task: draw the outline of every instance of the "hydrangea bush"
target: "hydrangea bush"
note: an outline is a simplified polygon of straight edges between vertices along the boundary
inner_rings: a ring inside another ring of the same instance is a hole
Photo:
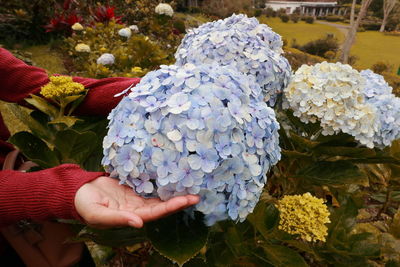
[[[215,65],[201,65],[196,67],[190,63],[183,66],[162,66],[160,70],[148,73],[136,87],[120,103],[109,115],[109,131],[104,140],[104,154],[103,163],[111,174],[130,186],[143,196],[157,196],[164,200],[180,195],[189,194],[199,194],[202,199],[195,209],[205,214],[205,221],[208,226],[220,220],[229,219],[243,221],[254,208],[266,182],[266,174],[272,165],[276,164],[280,158],[280,150],[278,142],[278,133],[279,125],[276,120],[274,111],[264,103],[260,88],[253,80],[231,68]]]
[[[291,70],[290,66],[287,60],[281,55],[283,43],[280,36],[264,24],[260,24],[256,18],[249,18],[245,15],[233,15],[228,18],[204,24],[199,27],[188,32],[184,38],[175,55],[176,60],[176,64],[181,65],[188,63],[199,64],[216,62],[221,65],[226,65],[234,67],[241,72],[255,77],[258,83],[263,90],[266,98],[270,105],[274,105],[278,94],[286,87],[289,81]]]

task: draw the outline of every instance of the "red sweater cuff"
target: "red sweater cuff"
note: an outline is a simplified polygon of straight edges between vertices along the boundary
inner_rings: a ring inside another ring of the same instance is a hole
[[[81,169],[78,165],[70,164],[65,164],[57,167],[36,172],[29,173],[25,173],[17,171],[0,171],[0,225],[5,225],[13,223],[23,219],[44,220],[55,218],[68,219],[81,219],[75,209],[74,202],[75,194],[81,186],[105,174],[101,172],[88,172]]]

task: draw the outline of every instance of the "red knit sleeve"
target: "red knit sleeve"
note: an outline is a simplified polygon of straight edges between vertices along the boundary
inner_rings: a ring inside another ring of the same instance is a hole
[[[80,218],[75,210],[74,201],[75,195],[78,189],[84,184],[91,181],[105,174],[100,172],[89,172],[81,170],[78,165],[70,164],[65,164],[57,167],[36,172],[28,173],[7,170],[0,172],[0,225],[2,226],[16,222],[22,219],[44,220],[53,218],[76,219]]]
[[[29,94],[37,94],[40,90],[40,88],[49,82],[48,76],[45,70],[37,67],[30,66],[18,59],[14,57],[11,53],[0,47],[0,100],[11,102],[23,103],[23,99],[29,96]],[[107,115],[119,102],[121,97],[116,98],[114,95],[139,82],[140,78],[129,78],[119,77],[115,78],[95,79],[78,77],[74,77],[73,80],[83,84],[89,91],[87,96],[77,111],[78,114],[85,115]]]

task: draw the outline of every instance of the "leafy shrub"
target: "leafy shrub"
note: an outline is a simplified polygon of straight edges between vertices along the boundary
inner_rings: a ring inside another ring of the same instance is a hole
[[[262,10],[260,9],[256,9],[254,12],[254,16],[256,17],[260,17],[262,14]]]
[[[43,43],[47,42],[50,38],[50,36],[46,35],[43,25],[47,24],[49,18],[53,15],[54,9],[54,1],[43,0],[29,1],[14,1],[1,1],[0,8],[0,42],[12,46],[13,43],[18,42],[23,42],[28,44]]]
[[[281,8],[276,11],[278,17],[283,14],[286,14],[286,9],[285,8]]]
[[[331,51],[335,53],[338,51],[339,47],[339,43],[336,37],[328,36],[327,37],[318,39],[313,41],[311,41],[301,46],[297,45],[295,47],[304,52],[322,57],[323,57],[326,52]]]
[[[376,73],[381,74],[385,72],[391,73],[390,72],[392,71],[393,67],[394,66],[386,62],[379,61],[373,65],[372,65],[371,69]]]
[[[325,52],[323,57],[331,61],[335,58],[336,54],[334,51],[328,51],[326,52]]]
[[[290,20],[294,22],[294,23],[298,23],[299,19],[300,21],[300,16],[296,14],[291,14],[290,16]]]
[[[282,22],[287,23],[289,20],[289,16],[285,14],[282,14],[279,16]]]
[[[305,18],[304,16],[304,21],[309,24],[313,24],[314,22],[314,17],[310,16],[306,16]]]
[[[204,0],[202,6],[202,11],[205,13],[215,15],[221,18],[224,18],[240,11],[243,13],[243,11],[249,10],[249,8],[252,4],[252,0],[236,0],[222,1],[208,0]]]
[[[139,34],[133,34],[129,39],[118,35],[118,31],[124,28],[125,26],[112,21],[107,24],[97,23],[92,27],[88,27],[83,31],[74,33],[72,36],[66,39],[66,47],[68,54],[72,57],[73,72],[82,76],[102,78],[103,77],[112,77],[125,76],[129,77],[140,76],[151,70],[158,68],[162,64],[166,64],[170,63],[167,53],[161,49],[158,44],[149,40],[149,38]],[[105,53],[112,54],[114,58],[114,64],[103,65],[96,63],[100,56]],[[84,44],[88,46],[90,52],[79,52],[77,48],[77,44]]]
[[[284,47],[285,56],[286,58],[289,62],[291,66],[293,71],[296,71],[300,66],[304,64],[311,65],[325,61],[325,59],[321,57],[312,55],[299,50],[295,48]]]
[[[147,36],[152,40],[159,43],[163,49],[172,54],[176,49],[180,42],[185,32],[184,25],[175,16],[171,17],[155,13],[155,9],[160,1],[156,0],[139,0],[134,2],[134,4],[127,4],[121,3],[118,9],[123,9],[124,18],[124,22],[129,25],[133,24],[138,26],[140,33],[141,33]],[[168,3],[173,7],[174,7],[173,1],[162,1]]]
[[[400,31],[392,31],[390,32],[386,32],[383,34],[390,36],[396,36],[400,37]]]
[[[268,7],[264,10],[266,11],[264,12],[267,17],[276,17],[277,14],[275,10],[270,7]]]
[[[327,15],[325,19],[328,21],[333,22],[344,21],[344,18],[341,16],[333,15],[329,15],[328,17]]]
[[[363,27],[358,27],[357,32],[364,32],[367,30]]]
[[[177,19],[173,21],[173,25],[175,29],[179,31],[179,33],[184,33],[186,32],[186,28],[185,23],[184,21],[180,19]]]
[[[376,31],[380,29],[382,21],[382,20],[376,17],[373,17],[369,16],[362,20],[362,21],[360,25],[362,27],[366,30]]]

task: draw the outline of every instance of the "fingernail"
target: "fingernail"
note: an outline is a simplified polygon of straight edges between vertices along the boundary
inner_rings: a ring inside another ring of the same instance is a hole
[[[128,225],[135,228],[140,228],[143,226],[141,224],[135,221],[128,221]]]

